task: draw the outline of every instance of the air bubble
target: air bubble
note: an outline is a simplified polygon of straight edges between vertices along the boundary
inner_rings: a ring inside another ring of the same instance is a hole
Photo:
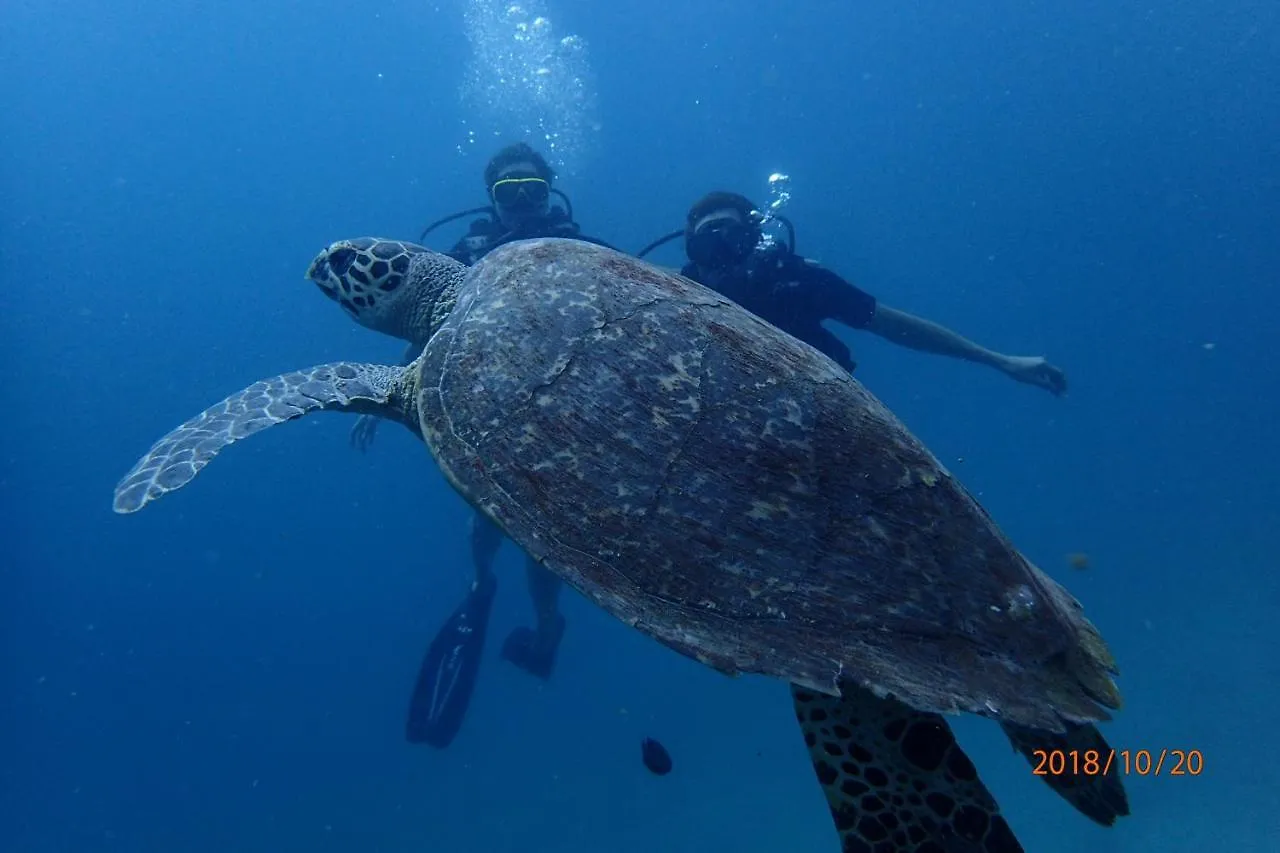
[[[777,241],[769,227],[774,222],[778,219],[778,214],[791,199],[790,182],[790,175],[778,172],[771,173],[767,179],[769,202],[763,211],[757,210],[751,211],[761,226],[761,236],[756,248],[761,250],[768,249],[775,245]]]
[[[588,154],[600,125],[595,116],[596,100],[594,78],[583,39],[576,34],[558,35],[553,20],[539,0],[514,5],[506,0],[467,0],[464,17],[471,53],[460,93],[471,124],[484,128],[483,132],[505,143],[522,140],[551,142],[553,151],[542,151],[562,175],[573,174],[583,157]]]

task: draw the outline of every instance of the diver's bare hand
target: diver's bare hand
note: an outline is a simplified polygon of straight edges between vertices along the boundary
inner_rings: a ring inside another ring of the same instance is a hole
[[[1067,380],[1064,371],[1052,364],[1042,357],[1018,356],[1008,356],[1001,362],[1001,370],[1015,380],[1039,387],[1059,397],[1065,395],[1067,388]]]

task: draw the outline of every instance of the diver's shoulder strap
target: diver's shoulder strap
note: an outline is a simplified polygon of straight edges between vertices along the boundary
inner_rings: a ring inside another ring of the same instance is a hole
[[[468,229],[468,236],[499,236],[505,232],[505,228],[496,218],[491,215],[488,215],[472,220]]]
[[[579,237],[581,230],[580,225],[571,219],[566,211],[562,207],[556,206],[549,209],[545,221],[545,227],[556,236],[569,237]]]
[[[784,246],[776,243],[764,248],[758,248],[751,254],[748,266],[748,275],[759,283],[772,285],[784,280],[788,277],[802,272],[806,264],[806,259],[790,251]]]
[[[472,221],[466,234],[462,236],[447,254],[465,264],[472,265],[499,244],[507,232],[498,220],[492,217],[481,217]]]

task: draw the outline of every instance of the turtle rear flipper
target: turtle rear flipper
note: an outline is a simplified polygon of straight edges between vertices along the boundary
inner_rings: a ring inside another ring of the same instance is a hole
[[[796,713],[845,851],[871,851],[886,848],[904,852],[963,849],[975,853],[1023,853],[1023,849],[943,717],[935,713],[917,711],[897,701],[879,698],[866,689],[845,683],[842,698],[791,686]]]
[[[339,362],[316,366],[262,380],[212,406],[161,438],[117,485],[112,508],[120,514],[135,512],[149,502],[185,485],[226,446],[271,426],[317,411],[336,410],[376,415],[404,423],[418,433],[408,387],[413,368],[396,367],[348,362]]]
[[[1128,816],[1130,812],[1127,796],[1118,768],[1112,767],[1105,776],[1101,771],[1107,767],[1107,755],[1115,753],[1094,724],[1070,725],[1065,733],[1052,733],[1004,723],[1002,727],[1015,749],[1037,768],[1052,763],[1048,756],[1060,755],[1065,757],[1064,769],[1070,769],[1075,764],[1085,765],[1091,758],[1096,758],[1097,769],[1089,773],[1089,766],[1081,766],[1082,773],[1048,772],[1041,775],[1049,786],[1081,813],[1103,826],[1112,826],[1119,817]]]

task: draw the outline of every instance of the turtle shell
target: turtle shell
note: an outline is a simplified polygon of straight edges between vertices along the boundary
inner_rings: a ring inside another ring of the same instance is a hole
[[[420,364],[419,414],[429,449],[451,483],[525,550],[606,611],[672,648],[726,673],[759,673],[834,694],[845,679],[925,710],[974,712],[1053,731],[1065,720],[1107,719],[1103,705],[1117,705],[1110,656],[1072,598],[1024,559],[969,494],[877,399],[827,357],[701,285],[608,249],[573,240],[543,239],[508,243],[471,269],[452,312],[430,341]]]

